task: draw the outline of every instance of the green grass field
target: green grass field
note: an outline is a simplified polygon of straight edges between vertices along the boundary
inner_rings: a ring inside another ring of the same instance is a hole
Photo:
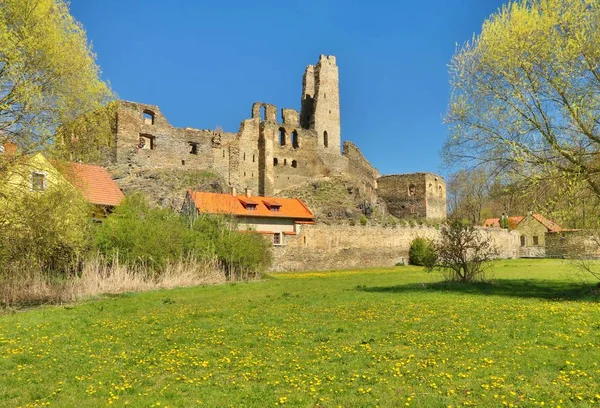
[[[467,286],[434,283],[441,278],[415,267],[313,273],[275,274],[256,282],[125,295],[66,306],[46,307],[0,316],[0,405],[77,407],[116,406],[151,407],[229,406],[242,407],[299,406],[303,407],[496,406],[600,406],[600,304],[569,262],[556,260],[515,260],[495,263],[492,283]]]

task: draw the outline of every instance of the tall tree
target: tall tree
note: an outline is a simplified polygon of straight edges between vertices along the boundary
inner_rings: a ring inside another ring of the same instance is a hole
[[[453,90],[446,119],[450,129],[450,136],[444,148],[445,159],[450,162],[472,165],[486,164],[528,183],[553,183],[558,193],[568,186],[585,185],[596,197],[600,197],[600,54],[600,2],[596,0],[521,0],[511,2],[485,21],[480,34],[458,49],[450,64],[451,82]]]
[[[24,152],[39,149],[50,142],[58,124],[67,122],[82,114],[98,109],[113,97],[110,89],[99,77],[99,70],[82,26],[70,15],[67,4],[62,0],[3,0],[0,4],[0,135],[17,143]]]

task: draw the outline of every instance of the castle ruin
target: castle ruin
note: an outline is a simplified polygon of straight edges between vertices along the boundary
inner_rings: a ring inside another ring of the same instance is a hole
[[[243,120],[237,133],[212,130],[172,127],[157,106],[125,101],[118,101],[112,165],[134,168],[210,170],[223,177],[229,185],[240,190],[248,189],[260,195],[271,196],[283,190],[323,177],[345,175],[353,179],[365,196],[374,200],[378,197],[383,198],[391,214],[400,217],[446,218],[446,187],[442,177],[423,173],[380,177],[379,173],[364,157],[358,148],[351,142],[341,143],[340,106],[338,67],[334,56],[321,55],[317,64],[308,66],[304,72],[300,112],[290,108],[283,108],[279,119],[276,105],[256,101],[252,106],[250,118]]]

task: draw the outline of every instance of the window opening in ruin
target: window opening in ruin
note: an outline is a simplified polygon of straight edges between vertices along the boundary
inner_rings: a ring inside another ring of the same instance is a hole
[[[524,247],[526,244],[526,239],[525,235],[521,235],[520,239],[520,243],[521,247]]]
[[[281,245],[281,234],[279,233],[274,233],[273,238],[273,244],[276,245]]]
[[[190,154],[197,155],[198,153],[198,143],[193,142],[189,142],[190,150]]]
[[[46,176],[44,173],[38,172],[32,172],[31,175],[31,182],[32,190],[35,191],[43,191],[46,189],[47,185],[46,180]]]
[[[260,117],[262,121],[266,121],[266,106],[264,105],[262,105],[260,109]]]
[[[305,235],[303,238],[303,243],[305,246],[307,242],[306,237]]]
[[[324,99],[326,99],[326,93],[324,93]]]
[[[273,165],[276,166],[278,165],[278,160],[279,159],[275,158],[273,160]]]
[[[153,125],[154,125],[155,114],[152,111],[146,110],[144,111],[143,112],[143,120],[144,124]]]
[[[181,160],[181,164],[184,165],[185,165],[185,160]]]
[[[533,245],[537,245],[535,246],[539,245],[539,240],[538,236],[533,236]]]
[[[280,146],[285,146],[286,144],[286,132],[284,128],[280,128],[279,131],[279,142]]]
[[[225,158],[225,150],[223,150],[223,154],[222,152],[223,155],[223,158]]]
[[[246,177],[246,172],[244,172],[244,177]]]
[[[443,196],[443,191],[441,186],[438,186],[439,196],[441,199]]]
[[[416,192],[416,186],[414,184],[410,184],[409,186],[408,195],[411,196],[415,196]]]
[[[245,162],[246,158],[246,154],[244,151],[243,155],[243,159]]]
[[[294,130],[291,135],[291,139],[292,147],[295,149],[299,148],[299,141],[298,134],[296,130]]]
[[[297,168],[298,164],[296,160],[292,160],[291,165],[293,168]]]
[[[154,137],[149,135],[140,135],[137,146],[139,149],[150,150],[154,150],[155,146],[154,139]]]
[[[255,154],[253,154],[252,159],[253,164],[255,161]]]
[[[284,159],[284,166],[288,165],[287,164],[287,159]]]
[[[323,135],[323,139],[324,147],[328,148],[328,135],[327,131],[324,131]]]

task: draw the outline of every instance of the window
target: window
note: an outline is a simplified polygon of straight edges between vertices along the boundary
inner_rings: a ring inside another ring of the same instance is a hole
[[[284,159],[284,166],[288,165],[287,164],[287,159]]]
[[[144,124],[153,125],[154,125],[155,114],[152,111],[146,110],[143,113],[143,120]]]
[[[245,208],[247,209],[245,210],[249,210],[252,211],[256,210],[257,206],[256,204],[247,204]]]
[[[323,141],[324,147],[328,148],[328,135],[327,131],[324,131],[323,136]]]
[[[273,165],[276,166],[278,165],[278,160],[279,159],[275,158],[273,160]]]
[[[197,155],[198,153],[198,143],[193,142],[189,142],[190,150],[190,154]]]
[[[273,238],[273,244],[276,245],[281,245],[281,233],[274,233]]]
[[[266,121],[266,106],[264,105],[262,105],[260,109],[260,117],[262,121]]]
[[[279,142],[280,146],[285,146],[286,144],[286,132],[284,128],[280,128],[279,131]]]
[[[47,185],[46,182],[46,177],[44,173],[36,172],[32,172],[31,176],[32,190],[35,191],[43,191],[45,190]]]
[[[520,239],[520,243],[521,247],[525,247],[526,243],[526,237],[523,235],[521,235]]]
[[[270,206],[269,209],[272,212],[279,212],[280,208],[279,206]]]
[[[291,139],[292,147],[295,149],[299,148],[299,143],[298,134],[296,130],[294,130],[291,135]]]
[[[416,192],[416,185],[412,184],[409,185],[408,194],[410,196],[415,196]]]
[[[537,245],[535,246],[539,245],[539,240],[538,236],[533,236],[533,245]]]
[[[137,147],[140,149],[147,150],[154,150],[155,146],[154,137],[149,135],[140,135]]]
[[[438,186],[439,196],[441,199],[443,196],[443,191],[442,186]]]
[[[246,154],[244,151],[243,155],[243,159],[245,162],[246,158]]]
[[[293,168],[297,168],[298,164],[296,160],[292,160],[291,165]]]
[[[253,154],[252,159],[253,164],[255,161],[255,154]]]

